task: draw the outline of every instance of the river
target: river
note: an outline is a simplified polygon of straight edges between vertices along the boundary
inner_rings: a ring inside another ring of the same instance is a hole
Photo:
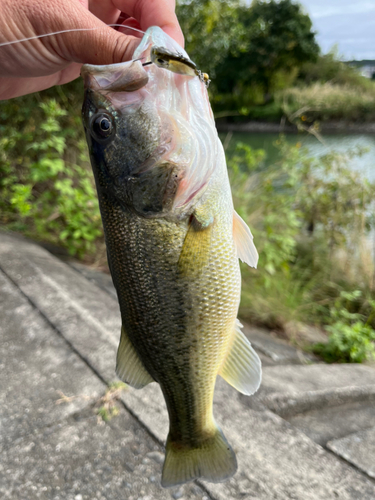
[[[336,134],[324,135],[321,142],[313,136],[308,134],[304,135],[300,134],[288,134],[284,136],[287,142],[294,145],[298,142],[307,149],[308,156],[321,156],[330,152],[335,151],[342,153],[348,152],[358,148],[366,150],[361,156],[357,156],[351,159],[351,163],[352,168],[365,174],[369,180],[375,181],[375,134]],[[247,132],[233,132],[232,136],[225,133],[219,134],[222,141],[226,144],[229,154],[234,150],[236,143],[242,142],[250,146],[255,149],[262,149],[266,151],[266,164],[271,164],[277,161],[278,157],[278,150],[274,143],[279,138],[279,134],[261,132],[257,133]]]

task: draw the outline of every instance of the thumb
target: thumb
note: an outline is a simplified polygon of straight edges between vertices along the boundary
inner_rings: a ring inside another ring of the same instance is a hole
[[[91,64],[102,65],[118,63],[131,60],[136,47],[140,44],[140,39],[134,36],[122,33],[109,27],[89,12],[85,10],[85,24],[81,18],[79,25],[85,31],[77,31],[64,34],[64,49],[61,55],[70,62],[86,63]]]

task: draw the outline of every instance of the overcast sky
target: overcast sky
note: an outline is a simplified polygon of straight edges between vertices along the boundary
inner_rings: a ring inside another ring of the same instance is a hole
[[[328,52],[334,44],[338,45],[339,52],[346,60],[353,59],[375,59],[375,0],[299,0],[312,19],[314,29],[317,33],[317,40],[324,53]]]

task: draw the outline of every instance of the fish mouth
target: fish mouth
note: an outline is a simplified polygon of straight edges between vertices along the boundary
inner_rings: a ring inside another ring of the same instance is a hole
[[[84,88],[99,92],[134,92],[142,88],[147,85],[149,78],[147,73],[143,67],[141,61],[131,61],[127,62],[108,65],[94,65],[86,64],[81,67],[81,75],[84,81]]]
[[[99,92],[133,92],[141,89],[149,83],[148,65],[152,64],[151,55],[152,49],[159,45],[172,53],[177,53],[183,57],[186,62],[190,60],[185,50],[159,28],[153,27],[148,30],[133,54],[133,60],[125,62],[107,65],[96,65],[86,64],[81,67],[81,75],[84,81],[84,87]]]
[[[140,118],[139,131],[145,121],[152,121],[158,125],[159,135],[156,141],[155,134],[148,139],[156,146],[136,167],[137,174],[142,174],[153,169],[156,164],[164,162],[179,166],[181,170],[177,192],[176,191],[172,208],[187,213],[195,200],[203,194],[217,165],[223,163],[224,154],[217,140],[217,134],[205,84],[199,77],[161,67],[151,61],[151,51],[153,47],[161,47],[166,55],[170,52],[183,61],[189,60],[187,53],[171,38],[159,28],[151,27],[147,31],[134,53],[132,61],[102,66],[86,64],[82,66],[81,73],[86,91],[86,96],[91,96],[93,110],[96,102],[105,108],[109,107],[116,119],[124,122],[129,118],[129,123],[135,126],[134,118],[139,111]],[[140,135],[135,133],[133,146],[137,147]],[[145,135],[149,133],[144,129]]]

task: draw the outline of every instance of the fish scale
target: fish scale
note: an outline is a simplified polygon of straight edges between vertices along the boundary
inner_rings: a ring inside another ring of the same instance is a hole
[[[142,219],[129,212],[109,206],[99,198],[104,228],[108,227],[115,228],[115,233],[105,230],[107,246],[111,261],[111,270],[119,300],[124,328],[152,377],[159,383],[165,396],[175,439],[182,440],[183,435],[191,439],[192,429],[197,433],[197,425],[206,426],[207,415],[212,411],[212,399],[217,372],[225,354],[225,346],[232,335],[229,325],[234,323],[239,297],[239,267],[231,232],[231,225],[227,227],[227,238],[218,213],[212,238],[216,242],[212,247],[208,265],[202,274],[191,281],[189,274],[182,280],[178,278],[178,262],[186,233],[186,226],[158,219]],[[192,363],[190,352],[192,348],[202,355],[195,357],[196,363]],[[201,301],[201,295],[211,297],[207,305]],[[167,368],[164,373],[157,369],[164,364]],[[182,417],[178,409],[182,407],[186,409]],[[187,391],[187,383],[196,389]],[[196,270],[193,266],[189,271],[194,275]],[[167,240],[169,252],[165,252]],[[201,380],[202,387],[195,379]],[[216,199],[215,189],[212,196]]]

